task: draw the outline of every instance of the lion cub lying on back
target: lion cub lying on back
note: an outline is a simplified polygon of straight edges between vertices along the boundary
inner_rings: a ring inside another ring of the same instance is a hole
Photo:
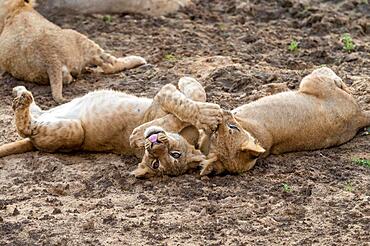
[[[249,104],[243,105],[229,112],[223,111],[223,120],[214,133],[210,136],[208,145],[203,146],[203,152],[208,153],[207,160],[201,162],[202,168],[201,175],[206,175],[212,172],[219,174],[225,171],[232,173],[242,173],[252,168],[255,164],[258,157],[270,154],[280,154],[286,152],[321,149],[342,144],[352,139],[361,128],[370,125],[370,111],[362,112],[355,100],[349,93],[348,88],[340,78],[329,68],[320,68],[303,78],[298,91],[285,92],[262,98]],[[171,102],[176,100],[179,92],[171,85],[166,85],[156,97],[157,101],[162,103],[162,109],[179,117],[183,117],[184,112]],[[152,150],[147,146],[147,152]],[[158,161],[161,156],[157,156]]]
[[[111,152],[121,154],[142,156],[144,144],[142,137],[145,131],[155,145],[167,144],[167,152],[162,154],[162,166],[157,165],[150,156],[144,156],[144,160],[134,172],[137,177],[146,177],[165,174],[170,175],[179,175],[178,170],[173,166],[181,166],[181,170],[186,170],[197,166],[199,162],[205,160],[205,156],[193,146],[198,140],[198,131],[194,126],[203,129],[215,129],[221,120],[222,111],[218,105],[205,102],[206,98],[205,92],[200,84],[192,78],[185,77],[178,80],[179,93],[183,96],[176,99],[175,105],[168,105],[168,107],[175,107],[187,113],[184,118],[179,119],[162,111],[156,99],[141,98],[120,92],[106,90],[96,91],[49,110],[42,110],[35,104],[32,94],[22,86],[15,87],[13,90],[16,96],[13,103],[16,127],[19,135],[25,139],[0,146],[0,157],[30,151],[34,149],[50,152],[60,151],[65,152],[76,150]],[[147,127],[141,132],[137,128],[136,135],[140,137],[130,136],[134,128],[146,122]],[[167,133],[164,129],[177,134]],[[129,141],[137,143],[131,146]],[[151,155],[147,151],[144,155]]]
[[[76,76],[82,72],[86,66],[95,65],[102,67],[104,73],[113,73],[136,67],[146,63],[143,58],[136,56],[130,56],[123,58],[117,58],[107,53],[96,44],[85,36],[73,30],[67,29],[62,29],[47,20],[33,9],[30,0],[0,0],[0,69],[3,72],[8,72],[13,76],[19,79],[44,84],[50,83],[53,99],[58,102],[63,102],[62,91],[63,84],[68,84],[73,80],[72,76]]]

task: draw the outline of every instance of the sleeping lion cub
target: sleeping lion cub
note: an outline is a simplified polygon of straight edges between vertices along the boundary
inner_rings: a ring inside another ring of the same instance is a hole
[[[123,58],[117,58],[107,53],[96,44],[85,36],[73,30],[67,29],[62,29],[47,20],[33,9],[31,0],[0,0],[0,68],[1,72],[7,72],[16,78],[37,83],[44,84],[50,83],[53,99],[60,103],[64,101],[62,94],[62,90],[63,84],[67,84],[74,80],[72,76],[76,76],[82,72],[86,66],[93,65],[101,67],[104,73],[115,73],[126,69],[130,69],[146,63],[143,58],[136,56],[130,56]]]
[[[16,142],[0,146],[0,157],[30,151],[34,149],[49,152],[66,152],[76,150],[111,152],[121,154],[142,156],[143,148],[146,142],[140,141],[145,131],[154,144],[167,143],[168,147],[165,158],[189,169],[197,162],[203,161],[205,157],[200,151],[195,149],[193,145],[198,139],[198,131],[195,127],[203,129],[215,129],[221,120],[222,111],[218,105],[205,102],[205,92],[200,84],[192,78],[184,77],[178,81],[179,92],[183,97],[176,98],[176,106],[167,105],[170,107],[174,107],[187,112],[186,117],[174,120],[175,116],[167,114],[161,109],[156,99],[140,98],[120,92],[106,90],[96,91],[49,110],[42,110],[35,104],[32,94],[22,86],[15,87],[13,90],[16,96],[13,103],[16,127],[19,135],[25,139]],[[145,152],[147,163],[142,162],[134,173],[138,177],[147,177],[159,174],[178,175],[176,169],[159,166],[153,163],[149,152]],[[136,128],[139,138],[130,137],[134,128],[146,122],[147,127],[141,132]],[[175,137],[165,131],[177,133]],[[152,170],[144,173],[144,169]],[[136,144],[131,146],[130,141]],[[182,144],[176,144],[178,140]]]
[[[284,92],[263,98],[237,108],[229,112],[224,110],[221,124],[208,140],[203,142],[202,151],[207,154],[207,160],[201,162],[202,169],[201,175],[207,175],[211,173],[219,174],[226,171],[232,173],[242,173],[252,168],[255,164],[258,157],[295,151],[313,150],[340,145],[352,139],[361,128],[370,125],[370,111],[361,111],[355,100],[349,93],[349,89],[341,79],[329,68],[321,68],[315,70],[301,81],[298,91]],[[163,110],[181,118],[183,111],[177,108],[175,103],[169,103],[176,100],[178,91],[171,85],[166,85],[156,97],[157,101],[161,104]],[[161,159],[160,155],[157,159]]]

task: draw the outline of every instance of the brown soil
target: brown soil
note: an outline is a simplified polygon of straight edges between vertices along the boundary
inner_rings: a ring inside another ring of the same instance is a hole
[[[370,158],[369,136],[359,134],[355,139],[339,147],[317,151],[286,154],[260,160],[253,170],[241,176],[228,175],[201,179],[196,173],[174,178],[167,177],[150,180],[136,180],[127,174],[138,164],[138,159],[110,154],[83,153],[63,154],[49,154],[41,152],[26,153],[0,159],[0,245],[277,245],[367,245],[370,240],[370,169],[352,162],[356,158]],[[351,85],[362,108],[370,110],[370,5],[360,0],[313,1],[285,0],[272,1],[262,0],[239,1],[204,0],[181,12],[165,18],[155,18],[136,15],[114,15],[111,23],[104,22],[102,16],[46,16],[51,20],[66,28],[73,28],[87,35],[117,56],[129,54],[143,55],[151,65],[114,75],[84,74],[64,90],[64,95],[71,99],[95,89],[110,88],[150,97],[164,84],[176,82],[182,73],[197,76],[205,86],[210,100],[228,109],[283,88],[268,83],[286,83],[287,88],[296,89],[301,78],[318,66],[325,64],[333,69]],[[44,108],[54,106],[49,87],[30,84],[5,75],[0,81],[0,145],[18,139],[12,122],[11,89],[17,85],[25,85],[34,93],[36,101]],[[209,70],[204,66],[196,66],[198,57],[227,56],[225,64]],[[357,46],[353,54],[342,50],[341,35],[349,32]],[[288,52],[288,46],[292,39],[299,41],[299,51]]]

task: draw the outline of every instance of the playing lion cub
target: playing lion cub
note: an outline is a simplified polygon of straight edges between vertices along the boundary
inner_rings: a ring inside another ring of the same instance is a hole
[[[144,143],[140,141],[144,132],[139,133],[139,139],[130,136],[134,128],[146,122],[148,129],[143,129],[155,144],[167,143],[169,147],[165,158],[170,163],[166,166],[158,166],[152,162],[150,157],[144,157],[148,162],[142,162],[134,173],[139,177],[145,177],[162,174],[173,175],[180,174],[173,168],[166,168],[173,166],[171,162],[188,170],[191,167],[196,167],[205,157],[200,151],[195,149],[193,144],[198,141],[198,130],[192,125],[202,129],[215,129],[221,120],[222,111],[218,105],[205,102],[205,92],[200,84],[192,78],[184,77],[179,80],[178,87],[182,97],[176,99],[176,108],[181,109],[188,112],[184,118],[174,120],[175,116],[169,115],[162,111],[156,99],[140,98],[120,92],[107,90],[95,91],[54,108],[45,111],[40,109],[35,103],[32,94],[22,86],[15,87],[13,90],[16,95],[13,105],[16,127],[19,135],[25,139],[16,142],[0,146],[0,157],[30,151],[36,149],[48,152],[60,151],[64,152],[76,150],[111,152],[121,154],[142,156]],[[129,140],[136,143],[132,148]],[[145,151],[145,155],[151,154]],[[146,169],[145,173],[140,171]]]
[[[3,72],[8,72],[16,78],[37,83],[44,84],[50,83],[53,99],[59,103],[64,101],[62,94],[62,90],[63,84],[67,84],[74,80],[72,76],[76,76],[82,72],[86,66],[93,65],[100,66],[104,73],[115,73],[126,69],[130,69],[146,63],[142,57],[134,56],[130,56],[123,58],[117,58],[107,53],[91,40],[85,36],[73,30],[67,29],[63,29],[50,22],[33,9],[31,0],[0,0],[0,69]]]
[[[286,152],[321,149],[342,144],[352,139],[361,128],[370,125],[370,111],[361,111],[355,100],[349,93],[349,89],[339,77],[330,68],[321,68],[315,70],[301,81],[298,91],[285,92],[265,97],[251,103],[239,107],[229,112],[224,110],[222,122],[208,140],[204,141],[202,149],[207,154],[207,160],[201,162],[202,168],[201,175],[207,175],[212,172],[219,174],[226,171],[232,173],[242,173],[252,168],[255,164],[258,157],[270,154],[280,154]],[[171,85],[166,85],[155,98],[161,105],[163,110],[179,117],[183,117],[183,111],[171,102],[176,100],[178,91]]]

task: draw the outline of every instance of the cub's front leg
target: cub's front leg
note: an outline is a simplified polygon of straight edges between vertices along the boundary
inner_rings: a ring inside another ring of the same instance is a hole
[[[222,111],[219,105],[211,103],[201,102],[194,101],[187,97],[181,92],[172,84],[168,84],[163,87],[155,97],[154,100],[159,103],[159,104],[164,111],[172,114],[179,118],[182,121],[187,122],[193,125],[199,129],[203,129],[208,132],[216,129],[222,118]]]
[[[176,116],[170,114],[165,116],[151,121],[143,124],[139,126],[134,129],[130,136],[130,144],[132,148],[139,149],[143,149],[145,144],[145,139],[143,138],[145,130],[152,126],[158,126],[162,128],[168,132],[173,132],[177,133],[184,129],[185,127],[189,125],[189,123],[184,122],[177,118]]]

